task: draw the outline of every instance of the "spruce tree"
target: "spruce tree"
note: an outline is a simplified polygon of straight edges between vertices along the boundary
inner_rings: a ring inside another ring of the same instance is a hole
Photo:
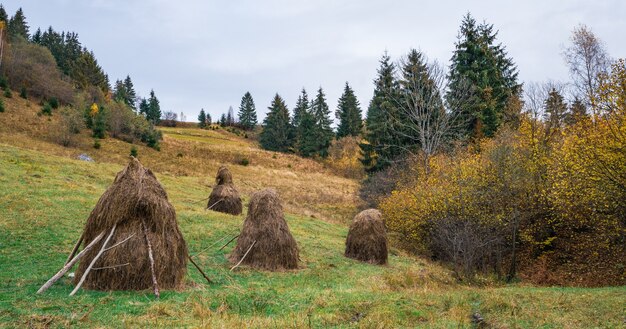
[[[205,121],[207,126],[210,126],[212,123],[212,118],[210,114],[210,113],[207,112],[206,115],[206,119]]]
[[[5,9],[1,3],[0,6],[0,21],[5,23],[5,27],[9,22],[9,18],[7,13]]]
[[[12,18],[8,21],[8,34],[12,39],[21,38],[25,40],[30,40],[29,30],[29,26],[27,24],[22,8],[20,7]]]
[[[263,129],[259,137],[259,141],[262,148],[273,151],[285,152],[289,151],[293,144],[292,135],[292,127],[288,109],[283,99],[277,94],[276,94],[272,102],[266,117],[263,122]]]
[[[310,157],[314,155],[318,152],[318,144],[317,137],[315,133],[316,126],[315,125],[315,121],[313,115],[308,111],[302,111],[299,124],[297,128],[297,146],[299,154],[304,157]]]
[[[316,153],[323,157],[327,156],[327,152],[334,135],[332,128],[331,129],[332,120],[330,116],[330,110],[326,102],[325,95],[321,87],[320,87],[316,96],[311,104],[311,113],[315,122],[314,136],[315,136],[317,142]]]
[[[158,99],[155,95],[154,90],[151,90],[149,99],[148,100],[148,112],[146,116],[146,119],[153,124],[157,125],[160,121],[161,115],[162,115],[160,107],[160,103]]]
[[[244,130],[252,130],[257,124],[257,119],[256,110],[253,98],[249,92],[246,92],[242,98],[238,114],[239,118],[239,122],[241,126]]]
[[[227,119],[226,114],[222,113],[222,114],[219,121],[219,125],[222,127],[226,127],[227,125]]]
[[[496,43],[497,31],[493,32],[493,26],[485,23],[478,25],[469,13],[463,18],[458,39],[455,45],[456,49],[452,57],[449,76],[450,82],[450,89],[447,95],[448,102],[452,104],[459,104],[459,108],[454,109],[466,135],[475,138],[482,136],[492,137],[502,123],[510,97],[517,97],[521,90],[521,86],[517,81],[517,69],[511,58],[507,54],[504,47]]]
[[[547,129],[550,132],[563,128],[565,121],[567,115],[568,107],[564,100],[563,96],[553,87],[548,93],[548,97],[545,101],[545,110],[544,119],[546,123]]]
[[[38,28],[34,34],[33,34],[31,38],[31,42],[41,45],[42,39],[42,33],[40,28]]]
[[[573,125],[588,117],[586,108],[581,99],[576,97],[570,106],[569,111],[565,119],[565,123],[568,125]]]
[[[292,125],[296,128],[299,127],[301,121],[305,112],[309,111],[309,102],[307,93],[305,89],[303,88],[294,108],[294,112]]]
[[[396,101],[393,99],[398,97],[398,84],[394,77],[395,73],[395,66],[391,62],[389,57],[385,52],[380,61],[380,65],[375,83],[374,94],[368,108],[366,122],[365,142],[360,144],[363,155],[361,161],[368,172],[373,172],[381,170],[387,167],[397,158],[402,155],[403,150],[398,147],[399,143],[397,131],[399,130],[396,123],[397,114]]]
[[[337,131],[337,138],[340,138],[348,136],[357,136],[361,133],[362,125],[361,111],[359,103],[353,91],[347,82],[346,82],[343,93],[338,102],[338,107],[336,113],[336,118],[339,119],[339,123]]]
[[[125,102],[131,109],[136,110],[136,106],[137,96],[131,79],[129,75],[127,75],[127,76],[124,80],[123,84],[126,92],[126,96],[124,100]]]
[[[207,117],[205,112],[202,108],[198,117],[199,124],[197,125],[201,128],[205,128],[207,125]]]
[[[113,98],[113,99],[119,102],[125,103],[127,98],[127,91],[123,81],[117,79],[114,85]]]
[[[227,126],[231,127],[235,125],[235,122],[234,111],[232,107],[233,106],[229,106],[226,117],[226,126]]]
[[[142,98],[139,105],[139,113],[143,115],[147,118],[150,111],[150,108],[148,102],[145,98]]]

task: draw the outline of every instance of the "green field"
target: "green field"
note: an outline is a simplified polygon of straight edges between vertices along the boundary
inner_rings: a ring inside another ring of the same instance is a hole
[[[80,291],[75,297],[68,297],[72,287],[68,278],[62,279],[43,295],[35,295],[36,290],[62,266],[95,203],[122,166],[116,164],[83,162],[0,144],[0,327],[32,327],[59,328],[70,327],[202,327],[212,328],[263,327],[280,328],[291,327],[363,327],[367,328],[400,327],[448,328],[471,327],[471,314],[478,311],[490,327],[497,328],[615,328],[626,326],[626,287],[592,289],[580,288],[545,288],[520,285],[472,287],[455,283],[445,269],[422,259],[409,257],[393,249],[389,266],[372,266],[344,258],[342,254],[347,227],[307,217],[287,215],[288,222],[301,250],[302,268],[296,271],[277,273],[256,271],[242,267],[231,273],[225,256],[231,247],[218,251],[226,239],[237,234],[243,218],[205,211],[202,200],[210,192],[199,177],[179,177],[157,174],[176,209],[179,223],[192,255],[215,282],[209,286],[190,264],[186,286],[182,291],[163,291],[159,301],[149,291],[129,292]]]

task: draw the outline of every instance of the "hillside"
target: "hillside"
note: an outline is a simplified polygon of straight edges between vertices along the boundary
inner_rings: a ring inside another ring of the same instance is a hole
[[[67,296],[73,287],[66,277],[40,297],[34,292],[62,265],[95,203],[127,160],[131,145],[112,138],[104,139],[99,150],[92,148],[93,140],[86,130],[78,136],[76,146],[65,148],[51,141],[57,117],[36,116],[40,106],[16,97],[4,100],[6,111],[0,114],[0,273],[0,327],[204,327],[208,328],[315,327],[471,327],[471,314],[478,312],[492,328],[530,327],[555,328],[616,328],[624,325],[624,287],[592,289],[580,288],[545,288],[516,284],[503,286],[486,283],[484,287],[472,287],[457,283],[445,269],[428,261],[392,249],[388,266],[371,266],[347,259],[342,255],[347,223],[356,211],[358,182],[335,176],[318,163],[293,156],[259,150],[253,142],[226,132],[185,128],[163,128],[164,136],[160,152],[137,145],[140,160],[154,171],[176,209],[178,221],[191,253],[215,283],[208,286],[190,265],[186,287],[181,291],[168,291],[156,302],[150,292],[105,292],[81,291],[73,298]],[[275,187],[286,205],[287,219],[301,250],[302,268],[297,271],[274,273],[253,270],[243,267],[231,273],[225,256],[232,246],[218,251],[225,239],[238,233],[242,218],[204,210],[204,201],[211,189],[214,174],[221,163],[229,164],[246,203],[251,192],[264,187]],[[78,154],[89,154],[96,162],[77,161]],[[251,163],[247,166],[237,165],[244,157]]]

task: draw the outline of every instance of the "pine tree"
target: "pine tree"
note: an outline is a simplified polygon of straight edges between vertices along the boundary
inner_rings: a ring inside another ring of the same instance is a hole
[[[373,172],[381,170],[387,167],[397,158],[402,154],[402,149],[397,147],[399,143],[397,133],[398,129],[394,119],[397,115],[396,103],[393,98],[398,96],[398,84],[395,80],[394,76],[395,72],[395,67],[391,62],[389,57],[385,52],[380,61],[380,65],[375,83],[374,95],[369,105],[367,113],[366,124],[365,142],[360,144],[363,155],[361,161],[368,172]]]
[[[299,127],[301,121],[305,112],[309,111],[309,102],[307,93],[305,89],[303,88],[294,108],[294,112],[292,125],[296,128]]]
[[[519,95],[522,86],[517,82],[517,69],[511,58],[508,57],[504,47],[495,43],[497,34],[493,30],[493,26],[485,23],[478,25],[469,13],[463,18],[455,50],[452,57],[449,78],[451,83],[447,97],[449,102],[453,104],[461,104],[460,108],[454,110],[459,111],[458,117],[466,135],[476,138],[482,135],[490,137],[494,135],[498,128],[503,123],[503,118],[510,97]],[[456,98],[460,95],[466,95],[467,88],[472,91],[472,96],[462,100]]]
[[[1,3],[0,5],[0,21],[5,23],[5,27],[7,23],[8,25],[9,19],[8,15],[5,9]]]
[[[316,129],[315,120],[312,114],[308,110],[301,113],[299,125],[297,128],[297,145],[299,154],[304,157],[310,157],[318,153],[318,144],[316,133]]]
[[[147,118],[149,111],[150,113],[150,108],[148,103],[146,99],[144,98],[142,98],[139,105],[139,113],[143,115]]]
[[[85,90],[90,86],[98,86],[104,93],[108,92],[110,88],[109,85],[108,77],[99,65],[93,53],[85,50],[83,52],[72,66],[71,74],[70,75],[81,89]]]
[[[113,98],[113,99],[119,102],[125,103],[126,101],[127,95],[127,91],[123,81],[117,79],[114,85]]]
[[[576,97],[570,106],[568,114],[565,119],[565,123],[568,125],[573,125],[588,117],[587,111],[585,106],[582,101],[582,100]]]
[[[316,150],[317,154],[323,157],[327,156],[327,152],[334,135],[332,128],[331,129],[332,120],[330,116],[330,110],[326,102],[325,95],[321,87],[320,87],[314,100],[312,101],[310,110],[315,123],[314,135],[317,141],[317,146]]]
[[[283,99],[277,94],[276,94],[272,102],[266,117],[263,122],[263,129],[259,137],[259,141],[263,149],[282,152],[288,152],[293,145],[292,134],[292,128],[288,109]]]
[[[197,125],[201,128],[205,128],[207,125],[207,117],[205,112],[202,108],[198,117],[199,124]]]
[[[544,120],[545,120],[548,132],[552,133],[553,132],[562,128],[564,124],[568,109],[567,105],[564,100],[563,96],[553,87],[548,93],[548,97],[545,101],[545,109]]]
[[[151,90],[150,95],[150,96],[147,103],[148,105],[148,111],[146,115],[146,119],[153,124],[157,125],[160,121],[161,115],[162,115],[158,98],[155,95],[154,90]]]
[[[31,42],[41,45],[42,39],[42,33],[40,28],[38,28],[34,34],[33,34],[31,38]]]
[[[126,92],[126,96],[124,100],[125,102],[131,109],[136,110],[136,106],[137,96],[131,79],[129,75],[127,75],[127,76],[124,80],[123,84]]]
[[[206,115],[206,121],[205,121],[207,126],[210,126],[212,123],[212,118],[210,114],[210,113],[207,112]]]
[[[20,7],[12,18],[8,21],[8,34],[12,39],[21,38],[25,40],[30,40],[29,30],[29,26],[27,24],[22,8]]]
[[[339,119],[339,123],[337,131],[337,138],[341,138],[347,136],[357,136],[361,133],[362,125],[361,111],[359,103],[353,91],[347,82],[346,82],[343,93],[338,102],[338,107],[335,114],[337,119]]]
[[[219,123],[220,126],[222,127],[226,127],[227,125],[227,119],[226,114],[223,113],[220,118]]]
[[[246,92],[242,98],[241,103],[238,114],[241,127],[245,130],[252,130],[257,124],[257,118],[256,109],[253,98],[249,92]]]

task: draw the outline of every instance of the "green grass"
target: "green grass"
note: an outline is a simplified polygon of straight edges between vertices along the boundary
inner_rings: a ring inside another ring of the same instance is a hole
[[[62,266],[94,205],[122,166],[116,164],[83,162],[0,144],[0,327],[208,327],[269,327],[274,328],[297,327],[435,327],[448,328],[471,327],[470,315],[477,310],[493,328],[612,328],[625,327],[626,287],[592,289],[578,288],[546,288],[521,285],[470,287],[455,283],[445,269],[422,259],[409,257],[393,249],[389,266],[372,266],[347,259],[342,256],[347,227],[306,217],[287,215],[290,227],[301,249],[302,270],[277,273],[257,271],[242,267],[231,273],[225,256],[231,247],[218,251],[224,237],[235,236],[244,218],[204,211],[204,199],[209,193],[201,177],[176,177],[157,173],[177,211],[179,224],[193,256],[215,283],[209,286],[190,264],[185,290],[162,292],[161,300],[155,300],[150,291],[130,292],[102,292],[81,290],[74,298],[67,296],[73,287],[66,277],[41,296],[35,291]]]

